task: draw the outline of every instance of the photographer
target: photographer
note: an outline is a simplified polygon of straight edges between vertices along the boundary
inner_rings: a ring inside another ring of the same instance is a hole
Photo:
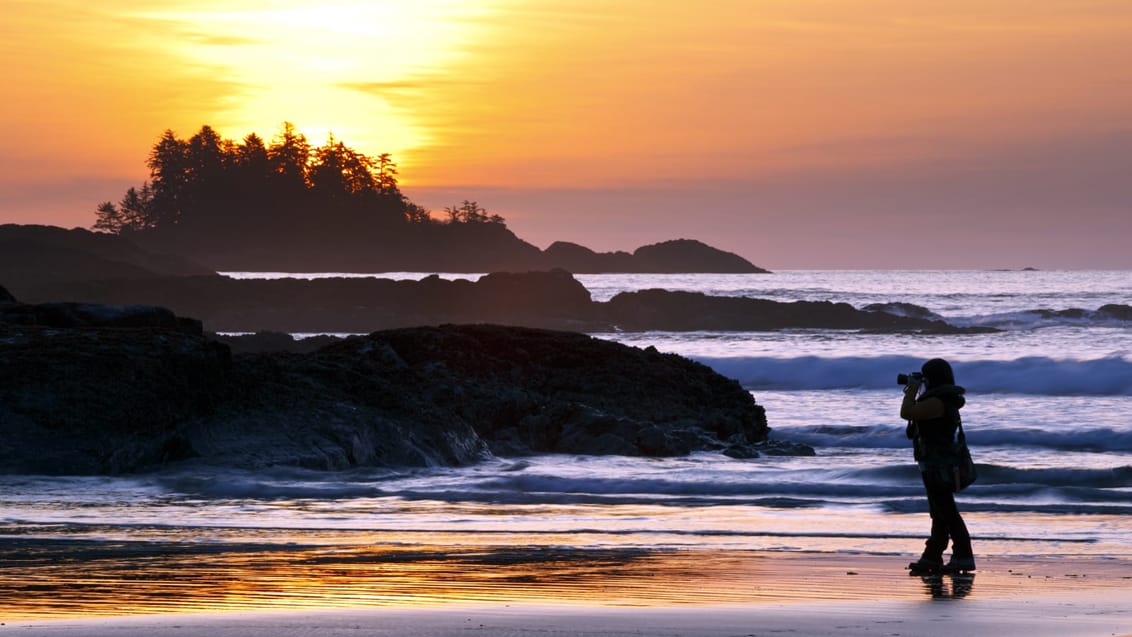
[[[954,499],[954,489],[947,479],[940,479],[938,475],[956,464],[955,434],[960,422],[959,410],[965,405],[965,388],[956,385],[952,368],[946,360],[936,358],[924,363],[921,374],[899,375],[898,381],[905,385],[900,417],[909,421],[906,434],[914,443],[914,456],[919,465],[927,494],[932,529],[920,559],[908,565],[912,574],[969,571],[976,570],[970,536]],[[942,556],[950,541],[952,545],[952,555],[947,565],[943,565]]]

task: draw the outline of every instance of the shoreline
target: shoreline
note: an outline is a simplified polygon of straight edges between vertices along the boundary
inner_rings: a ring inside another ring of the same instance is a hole
[[[250,637],[269,634],[274,637],[384,635],[410,637],[463,637],[470,634],[515,637],[624,637],[650,635],[661,637],[726,637],[789,634],[812,636],[871,637],[878,635],[903,635],[921,637],[953,637],[958,634],[1040,637],[1132,636],[1132,615],[1118,592],[1099,599],[1080,592],[1057,596],[1043,596],[1013,600],[972,600],[963,604],[881,600],[870,602],[836,602],[688,608],[627,608],[514,605],[473,605],[432,609],[368,609],[356,610],[265,612],[18,622],[0,625],[0,634],[36,635],[42,637],[123,637],[141,634],[159,637]]]
[[[581,549],[555,549],[540,556],[481,553],[479,569],[468,569],[468,562],[434,573],[428,569],[437,562],[426,552],[380,561],[365,553],[319,565],[317,556],[299,556],[308,568],[306,575],[263,564],[210,593],[216,597],[177,607],[191,597],[189,572],[162,571],[184,591],[179,600],[174,589],[163,591],[165,610],[132,606],[126,593],[102,606],[52,615],[49,606],[14,614],[8,603],[0,614],[0,634],[87,636],[137,634],[220,637],[361,634],[415,635],[432,637],[461,634],[556,635],[750,635],[787,631],[799,634],[878,635],[949,635],[961,626],[971,634],[1082,635],[1132,635],[1132,610],[1125,599],[1132,588],[1130,560],[1072,556],[1023,558],[980,556],[979,571],[970,576],[910,577],[903,568],[914,556],[689,550],[645,553],[628,560],[598,559]],[[144,586],[163,573],[144,561],[135,564],[133,581]],[[306,598],[293,594],[305,585],[325,594]],[[53,593],[29,578],[28,587],[49,598]],[[344,563],[358,568],[351,578],[341,579]],[[2,597],[27,602],[7,589]],[[277,588],[256,588],[269,579]],[[75,579],[97,577],[86,570]],[[337,571],[339,580],[325,578]]]

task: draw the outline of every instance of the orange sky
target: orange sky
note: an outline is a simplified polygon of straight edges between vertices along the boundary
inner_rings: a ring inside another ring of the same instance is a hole
[[[559,238],[601,250],[626,249],[665,239],[689,236],[737,252],[766,267],[1132,267],[1132,170],[1132,3],[1122,0],[713,0],[697,3],[656,0],[425,0],[403,1],[4,0],[0,33],[0,221],[90,226],[95,206],[146,180],[145,155],[164,129],[186,138],[207,123],[234,140],[254,131],[269,139],[287,119],[320,145],[329,132],[367,154],[391,152],[400,165],[405,193],[434,211],[467,197],[506,217],[516,234],[542,247]]]

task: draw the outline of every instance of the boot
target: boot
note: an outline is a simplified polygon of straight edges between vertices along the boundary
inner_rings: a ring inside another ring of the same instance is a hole
[[[973,556],[958,556],[952,555],[948,563],[942,569],[948,573],[955,573],[976,571],[976,564]]]
[[[911,575],[924,575],[941,573],[944,567],[942,560],[922,557],[920,559],[909,564],[908,569]]]

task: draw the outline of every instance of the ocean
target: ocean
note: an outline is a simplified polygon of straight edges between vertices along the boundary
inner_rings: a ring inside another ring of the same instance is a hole
[[[962,418],[980,478],[957,498],[974,539],[975,557],[1080,556],[1132,558],[1132,324],[1132,273],[1123,271],[786,271],[762,275],[577,275],[597,301],[627,290],[659,288],[790,301],[825,300],[861,306],[910,303],[955,325],[1000,327],[1001,332],[950,336],[833,331],[600,333],[596,337],[685,355],[739,381],[765,407],[773,438],[810,444],[816,456],[733,459],[712,452],[664,459],[554,455],[495,459],[474,466],[322,472],[283,468],[262,472],[179,467],[148,474],[107,477],[0,476],[0,593],[24,590],[13,583],[21,576],[66,577],[66,564],[89,569],[101,559],[179,555],[265,555],[307,546],[323,557],[380,546],[400,554],[429,552],[582,550],[623,556],[640,551],[761,551],[918,556],[929,524],[923,491],[898,412],[902,392],[896,374],[916,371],[926,358],[946,357],[969,394]],[[388,278],[421,278],[420,273],[392,273]],[[42,600],[44,614],[64,611]],[[176,589],[162,602],[176,606]]]

